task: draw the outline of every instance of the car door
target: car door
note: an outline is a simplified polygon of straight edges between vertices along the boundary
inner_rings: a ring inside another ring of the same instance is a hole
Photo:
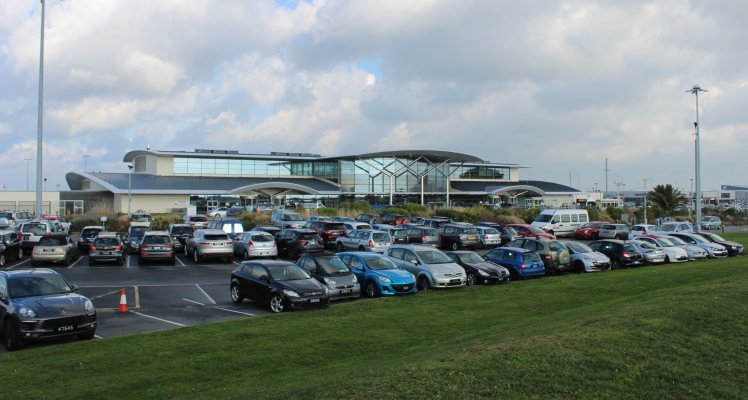
[[[301,268],[305,270],[315,279],[324,284],[324,280],[322,276],[321,276],[319,272],[319,268],[314,258],[309,256],[302,256],[297,263]]]
[[[256,301],[265,303],[269,301],[272,290],[272,285],[271,283],[272,279],[269,273],[265,267],[260,265],[252,265],[248,282],[249,290],[251,294],[249,297]]]
[[[277,238],[278,254],[288,254],[288,249],[289,243],[294,237],[294,232],[290,231],[282,231],[278,234]]]
[[[349,267],[350,271],[355,275],[358,281],[362,287],[366,285],[367,279],[367,268],[365,264],[360,257],[352,255],[347,255],[341,258],[345,264]]]

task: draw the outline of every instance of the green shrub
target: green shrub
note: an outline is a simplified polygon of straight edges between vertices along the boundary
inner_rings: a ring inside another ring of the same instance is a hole
[[[153,221],[150,229],[157,230],[167,230],[170,224],[183,223],[183,218],[181,215],[173,214],[166,214],[160,215],[153,216]]]
[[[446,217],[450,218],[456,222],[468,222],[473,223],[477,222],[477,215],[472,215],[466,212],[454,209],[441,208],[434,211],[436,212],[433,215]]]
[[[425,216],[428,215],[428,211],[427,207],[421,205],[416,203],[406,203],[401,207],[403,208],[409,212],[408,216],[409,215]]]
[[[371,211],[371,206],[368,201],[362,200],[357,200],[352,203],[352,210],[358,211],[362,213],[367,213]]]
[[[591,206],[586,208],[587,211],[589,216],[590,221],[596,221],[600,219],[600,212],[597,207],[596,207]]]
[[[610,218],[611,218],[615,221],[619,221],[623,213],[623,209],[613,206],[609,206],[606,208],[606,212]]]
[[[328,207],[321,207],[316,210],[316,214],[323,216],[336,216],[338,215],[338,211],[336,208]]]
[[[411,215],[409,211],[407,209],[394,207],[389,207],[391,208],[386,208],[383,212],[383,214],[398,214],[406,216],[410,216]]]

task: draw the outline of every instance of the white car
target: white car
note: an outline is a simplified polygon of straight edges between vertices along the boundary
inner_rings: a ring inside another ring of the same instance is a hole
[[[642,253],[644,260],[647,264],[658,264],[666,262],[666,255],[664,251],[658,247],[650,243],[645,241],[635,240],[630,240],[625,243],[634,245],[638,251]]]
[[[691,244],[706,250],[709,258],[723,258],[728,256],[728,252],[726,248],[719,244],[710,242],[698,235],[680,232],[682,233],[669,233],[670,236],[673,236],[678,238],[689,244]]]
[[[658,226],[657,227],[657,231],[668,233],[690,233],[694,232],[694,228],[692,224],[688,222],[665,222]]]
[[[660,239],[670,243],[685,250],[688,256],[688,260],[690,261],[707,259],[709,255],[707,251],[697,246],[689,244],[682,240],[676,237],[667,235],[665,236],[658,236],[657,239],[660,240]]]
[[[660,249],[665,253],[665,263],[680,262],[685,262],[689,260],[689,255],[685,248],[683,248],[675,244],[667,238],[639,236],[637,240],[643,241],[647,242]],[[704,251],[699,249],[700,253]]]
[[[638,224],[633,226],[632,226],[628,235],[628,239],[631,240],[635,239],[643,235],[651,234],[657,231],[657,226],[649,224]]]
[[[706,216],[702,218],[700,222],[702,229],[708,230],[712,230],[712,229],[716,230],[720,229],[722,224],[721,221],[720,217],[716,216]]]
[[[207,213],[207,216],[211,218],[216,217],[214,216],[219,215],[222,217],[226,217],[226,213],[227,213],[229,209],[225,207],[219,207],[214,209]]]

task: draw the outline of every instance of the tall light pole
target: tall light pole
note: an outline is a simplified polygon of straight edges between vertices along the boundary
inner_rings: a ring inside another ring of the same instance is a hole
[[[36,185],[35,208],[35,216],[40,217],[42,213],[42,177],[43,161],[42,157],[43,151],[43,75],[44,53],[44,33],[45,11],[45,0],[40,0],[41,6],[40,46],[39,71],[39,86],[38,101],[37,158]]]
[[[23,160],[25,160],[27,165],[26,168],[26,190],[27,192],[30,190],[29,175],[29,170],[30,166],[29,162],[33,159],[31,158],[26,158]]]
[[[87,154],[83,154],[82,156],[84,159],[84,172],[87,172],[87,159],[91,156]]]
[[[700,167],[700,134],[699,109],[698,96],[699,92],[707,92],[707,90],[702,89],[698,84],[693,86],[694,87],[686,91],[687,92],[695,95],[696,101],[696,120],[694,123],[696,129],[695,146],[695,174],[696,190],[695,194],[696,208],[695,225],[694,229],[698,232],[702,229],[700,227],[701,217],[701,190]]]
[[[128,165],[129,170],[128,177],[128,216],[132,215],[131,214],[131,181],[133,166],[131,163],[130,165]]]
[[[644,184],[644,194],[643,213],[644,223],[646,226],[647,222],[647,178],[643,178]]]

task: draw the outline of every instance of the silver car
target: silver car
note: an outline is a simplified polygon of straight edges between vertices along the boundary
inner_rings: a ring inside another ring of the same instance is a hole
[[[665,263],[676,262],[685,262],[689,260],[689,257],[686,249],[674,244],[668,238],[644,236],[640,236],[636,239],[647,242],[662,250],[665,254]],[[706,257],[706,252],[697,248],[698,251],[704,253],[704,257]]]
[[[716,243],[711,243],[699,235],[687,233],[669,233],[669,236],[677,237],[687,243],[701,248],[702,249],[707,251],[709,258],[723,258],[728,256],[728,252],[725,247]]]
[[[37,266],[42,263],[53,262],[60,262],[69,265],[79,258],[79,253],[78,248],[69,235],[59,234],[57,235],[50,235],[41,237],[36,246],[34,246],[31,258],[31,262],[32,266]]]
[[[613,239],[626,240],[629,235],[629,227],[624,224],[607,224],[600,227],[598,237],[601,239]]]
[[[401,268],[410,272],[416,276],[417,290],[425,290],[432,288],[460,287],[465,285],[467,277],[464,268],[457,264],[444,253],[439,250],[427,245],[391,245],[385,254],[397,265]]]
[[[221,230],[207,229],[199,229],[194,232],[192,236],[187,239],[184,248],[184,254],[188,257],[192,256],[195,263],[199,263],[203,260],[210,258],[221,258],[227,263],[232,262],[233,250],[233,241],[229,238],[227,233]]]
[[[642,253],[644,260],[646,264],[660,264],[666,262],[666,254],[662,249],[655,245],[646,241],[636,240],[630,240],[625,243],[634,245],[638,251]]]
[[[689,244],[682,240],[676,237],[672,236],[659,236],[655,238],[658,242],[671,243],[675,246],[679,247],[686,251],[689,261],[707,259],[709,255],[707,251],[697,246]]]
[[[233,242],[233,254],[246,260],[257,257],[278,257],[278,249],[275,239],[272,234],[260,231],[249,231],[244,233]]]
[[[392,238],[388,233],[380,231],[366,230],[353,230],[346,236],[336,238],[336,246],[337,251],[353,250],[362,251],[369,251],[381,253],[384,253],[391,244]]]
[[[500,232],[496,228],[480,226],[475,226],[478,232],[479,248],[489,248],[498,246],[501,244],[502,236]]]
[[[586,244],[574,241],[562,241],[570,253],[570,270],[578,273],[587,272],[597,272],[610,270],[611,266],[611,262],[610,258],[603,254],[592,249],[588,246]]]

